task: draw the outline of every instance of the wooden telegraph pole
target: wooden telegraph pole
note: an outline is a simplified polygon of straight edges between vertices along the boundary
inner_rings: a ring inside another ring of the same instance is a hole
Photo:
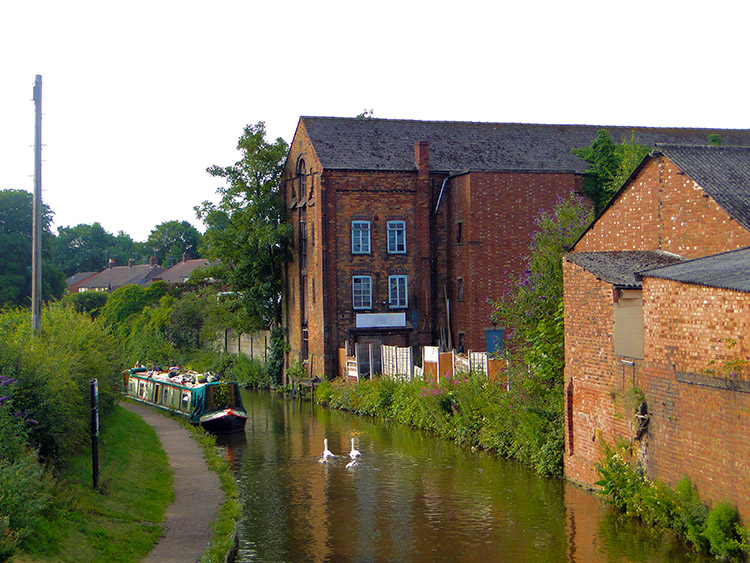
[[[34,183],[33,218],[33,226],[32,239],[33,243],[32,260],[32,326],[34,334],[38,334],[41,330],[42,280],[42,210],[41,187],[41,149],[42,145],[41,134],[42,99],[42,76],[37,74],[33,91],[33,100],[35,104],[35,150]]]

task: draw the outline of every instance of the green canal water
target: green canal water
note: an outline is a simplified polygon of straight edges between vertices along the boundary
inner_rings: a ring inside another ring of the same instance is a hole
[[[481,452],[468,451],[442,439],[395,424],[326,409],[266,392],[242,392],[249,417],[244,434],[227,437],[222,443],[238,482],[243,512],[239,533],[240,545],[238,561],[391,561],[628,562],[694,562],[697,558],[674,540],[657,535],[638,523],[615,514],[594,495],[558,479],[541,478],[522,466]],[[347,468],[352,437],[362,457],[354,468]],[[318,462],[326,439],[336,457],[328,463]]]

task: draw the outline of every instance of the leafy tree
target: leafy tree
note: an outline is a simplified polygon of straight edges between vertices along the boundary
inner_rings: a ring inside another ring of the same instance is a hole
[[[121,231],[117,236],[105,230],[100,223],[96,222],[92,224],[80,224],[73,227],[59,227],[55,247],[55,257],[58,265],[64,272],[67,277],[79,272],[103,271],[107,266],[110,259],[115,260],[116,265],[125,265],[130,258],[134,258],[134,242],[130,236]]]
[[[167,293],[168,287],[163,281],[157,281],[144,288],[137,285],[131,284],[120,287],[111,294],[102,310],[98,320],[112,329],[119,331],[130,317],[141,312],[145,308],[158,302]]]
[[[33,194],[23,190],[1,190],[0,195],[0,246],[3,258],[0,262],[0,307],[30,306],[32,280],[32,264]],[[64,274],[51,263],[51,245],[53,237],[49,230],[52,214],[48,206],[43,205],[42,214],[42,295],[44,300],[61,297],[66,289]]]
[[[278,137],[274,143],[267,142],[264,122],[246,126],[237,146],[243,157],[233,165],[225,167],[212,166],[207,169],[208,174],[225,181],[226,185],[217,189],[222,198],[218,206],[206,201],[195,210],[208,227],[203,239],[209,258],[221,260],[219,273],[232,291],[238,293],[247,324],[242,329],[261,329],[280,324],[281,271],[282,265],[290,257],[291,226],[285,219],[284,210],[279,193],[280,179],[288,148],[286,142]]]
[[[174,220],[161,223],[152,230],[145,244],[150,253],[157,258],[157,262],[166,267],[170,267],[181,261],[184,255],[189,259],[199,258],[198,248],[202,243],[202,234],[187,221],[178,221]]]
[[[632,134],[629,141],[623,140],[619,146],[615,144],[606,130],[600,130],[590,146],[572,150],[573,153],[589,163],[589,169],[584,173],[583,184],[584,189],[594,202],[596,214],[602,211],[607,204],[635,168],[648,153],[650,149],[648,146],[639,145]]]
[[[553,210],[541,213],[536,223],[538,229],[533,238],[528,268],[522,276],[513,280],[501,299],[493,302],[492,321],[508,328],[508,348],[518,355],[520,362],[530,367],[533,375],[527,382],[528,386],[552,387],[561,385],[563,380],[564,355],[562,255],[580,235],[593,218],[591,210],[576,196],[572,195],[567,199],[561,200]]]
[[[73,293],[66,296],[63,300],[64,304],[70,305],[79,313],[84,313],[89,314],[93,320],[98,316],[108,299],[109,295],[107,292],[95,291],[86,291],[79,293]]]

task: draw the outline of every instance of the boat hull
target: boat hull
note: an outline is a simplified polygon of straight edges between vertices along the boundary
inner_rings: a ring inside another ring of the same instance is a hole
[[[242,411],[231,409],[225,409],[224,411],[216,412],[201,416],[199,421],[202,427],[206,430],[213,433],[232,433],[244,431],[247,415]]]

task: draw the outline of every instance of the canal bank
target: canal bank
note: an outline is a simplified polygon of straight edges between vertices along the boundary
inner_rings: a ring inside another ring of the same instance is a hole
[[[167,509],[165,516],[164,535],[144,561],[148,563],[193,563],[198,560],[209,545],[212,538],[211,524],[215,520],[224,497],[218,475],[207,466],[201,446],[195,441],[190,432],[178,422],[152,408],[128,401],[122,401],[121,406],[129,411],[139,415],[155,430],[174,472],[173,481],[175,500]]]

